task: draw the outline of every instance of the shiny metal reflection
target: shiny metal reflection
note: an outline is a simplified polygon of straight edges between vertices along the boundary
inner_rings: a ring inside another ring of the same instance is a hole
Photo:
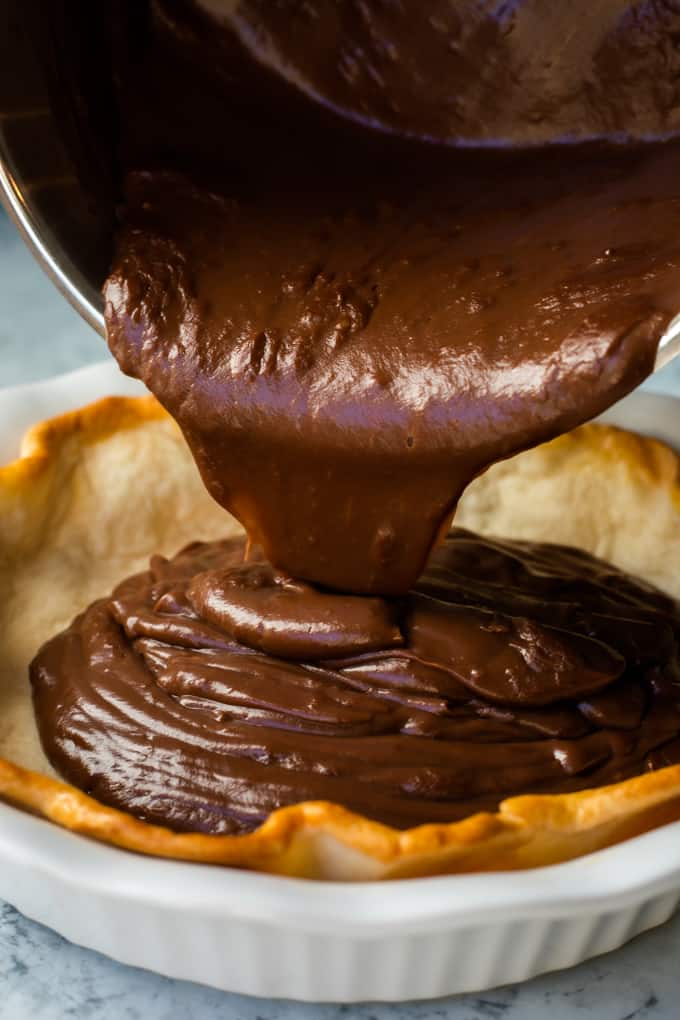
[[[88,281],[65,251],[54,234],[47,231],[34,215],[30,192],[25,194],[1,157],[0,159],[0,197],[6,210],[39,263],[57,287],[84,319],[104,338],[105,332],[102,299],[97,289]]]
[[[22,4],[8,4],[0,40],[0,199],[38,261],[78,312],[101,334],[105,335],[100,288],[109,266],[114,223],[114,190],[111,155],[113,143],[100,137],[107,122],[107,70],[99,52],[83,51],[81,33],[104,31],[100,5],[93,5],[76,18],[68,0],[55,0],[46,6],[42,0],[22,0]]]
[[[660,343],[658,349],[655,367],[655,372],[664,367],[672,360],[680,354],[680,314],[671,323]],[[680,294],[678,299],[680,305]]]

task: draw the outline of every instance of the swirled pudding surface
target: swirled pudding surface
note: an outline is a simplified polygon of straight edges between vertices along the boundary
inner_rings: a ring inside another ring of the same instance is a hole
[[[243,540],[191,545],[172,559],[153,558],[150,570],[124,581],[110,597],[95,603],[40,650],[30,668],[39,734],[49,759],[65,778],[105,803],[181,831],[240,832],[254,828],[275,808],[310,799],[330,800],[397,827],[459,818],[519,792],[565,792],[615,781],[680,760],[680,609],[670,598],[585,553],[559,546],[489,540],[457,529],[438,548],[417,585],[403,598],[339,595],[286,577],[260,558],[245,561]]]

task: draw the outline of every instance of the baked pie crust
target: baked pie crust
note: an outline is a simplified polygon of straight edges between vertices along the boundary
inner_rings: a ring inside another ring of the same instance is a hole
[[[504,800],[497,813],[479,813],[457,823],[424,825],[402,832],[324,802],[308,802],[277,810],[252,834],[233,836],[175,833],[107,807],[56,778],[41,749],[34,721],[26,667],[38,648],[94,599],[105,594],[124,577],[145,568],[152,553],[172,554],[192,540],[210,540],[240,533],[240,526],[209,498],[178,428],[153,398],[108,398],[34,427],[23,440],[20,459],[0,469],[0,566],[4,588],[0,612],[0,798],[83,835],[149,855],[220,864],[311,878],[352,880],[524,868],[559,862],[599,849],[680,817],[680,764],[609,786],[561,795],[525,795]],[[576,545],[680,597],[680,457],[662,443],[611,427],[591,424],[491,469],[471,486],[461,504],[455,523],[482,533]]]

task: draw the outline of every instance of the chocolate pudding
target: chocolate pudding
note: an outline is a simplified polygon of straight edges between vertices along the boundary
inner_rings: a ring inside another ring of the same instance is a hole
[[[319,170],[312,151],[279,154],[275,168],[255,169],[247,180],[224,178],[224,195],[198,188],[177,177],[152,172],[130,178],[126,217],[105,295],[109,344],[124,371],[141,378],[180,424],[212,496],[238,518],[270,562],[290,574],[340,590],[385,594],[404,593],[415,583],[439,534],[445,534],[464,486],[493,462],[562,433],[597,414],[638,384],[652,369],[658,342],[680,305],[680,147],[622,159],[605,157],[458,169],[456,154],[394,166],[360,160],[363,154],[352,146],[342,166]]]
[[[94,604],[41,650],[31,668],[38,727],[49,759],[67,780],[106,803],[177,830],[240,832],[254,829],[275,808],[306,800],[331,800],[396,827],[455,820],[519,792],[564,792],[609,783],[680,760],[680,609],[671,599],[582,552],[557,546],[484,540],[457,530],[437,549],[416,587],[401,599],[333,594],[280,574],[257,556],[245,563],[243,541],[190,546],[170,561],[156,557],[149,571],[123,582],[110,597]]]
[[[457,146],[532,146],[600,140],[619,142],[668,138],[680,131],[680,6],[674,2],[650,3],[645,0],[596,0],[586,3],[515,0],[511,3],[473,3],[448,0],[402,0],[398,3],[324,0],[301,4],[298,0],[198,0],[196,7],[206,12],[215,63],[227,64],[230,36],[215,30],[215,22],[233,30],[256,59],[322,106],[373,128]]]
[[[396,103],[384,125],[392,132],[446,141],[445,146],[410,142],[344,124],[337,111],[370,123],[377,118],[369,61],[339,97],[300,35],[306,90],[324,101],[294,119],[300,97],[251,62],[238,96],[236,68],[216,55],[239,50],[222,29],[206,37],[205,7],[157,2],[135,65],[121,63],[122,162],[128,173],[116,254],[104,291],[109,344],[124,371],[142,379],[180,424],[211,495],[244,524],[249,541],[193,546],[123,584],[40,650],[30,669],[38,724],[46,754],[64,776],[102,801],[179,830],[247,832],[277,807],[309,799],[331,800],[398,827],[459,818],[518,792],[568,791],[615,781],[680,759],[679,609],[670,599],[583,553],[558,547],[487,540],[449,529],[457,502],[468,483],[493,463],[564,432],[605,409],[651,373],[660,338],[680,307],[680,146],[558,149],[550,152],[464,154],[449,144],[459,122],[440,100],[448,87],[460,97],[461,123],[485,125],[477,140],[504,140],[514,123],[519,146],[551,140],[661,136],[675,132],[670,54],[665,91],[656,77],[658,51],[643,62],[643,84],[625,79],[601,107],[598,87],[611,84],[620,46],[662,30],[667,16],[610,34],[613,14],[636,6],[607,2],[574,28],[586,50],[567,39],[553,74],[537,57],[527,64],[526,82],[554,81],[541,122],[523,105],[521,81],[501,110],[505,79],[538,29],[529,2],[518,6],[515,32],[485,77],[455,55],[451,79],[434,95],[431,124],[406,60],[384,80]],[[413,55],[438,78],[443,36],[475,58],[484,36],[448,19],[413,33]],[[253,2],[242,5],[243,18],[259,17],[271,44],[291,43],[275,10]],[[602,73],[597,87],[562,104],[563,89],[594,62]],[[160,54],[171,53],[196,74],[174,76]],[[371,5],[319,5],[329,32],[334,11]],[[399,23],[398,51],[407,45],[406,23]],[[544,30],[559,35],[559,15]]]

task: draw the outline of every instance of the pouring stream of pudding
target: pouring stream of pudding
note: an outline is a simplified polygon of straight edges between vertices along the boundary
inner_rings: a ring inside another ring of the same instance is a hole
[[[657,344],[680,305],[680,149],[671,147],[637,155],[504,162],[462,167],[456,153],[434,152],[393,165],[353,148],[334,167],[315,163],[312,149],[278,156],[274,165],[254,169],[247,179],[225,175],[220,196],[170,174],[142,173],[129,180],[126,218],[105,296],[109,343],[124,371],[142,378],[182,427],[211,495],[238,518],[272,564],[293,576],[346,592],[401,594],[415,583],[468,482],[494,462],[574,427],[605,409],[652,372]]]

